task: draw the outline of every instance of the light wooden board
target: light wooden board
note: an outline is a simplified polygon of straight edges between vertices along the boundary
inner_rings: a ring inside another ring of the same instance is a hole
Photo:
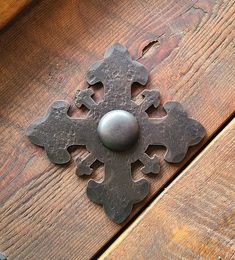
[[[159,198],[156,199],[146,210],[116,241],[99,259],[211,259],[234,259],[235,255],[235,120],[232,121],[211,143],[200,155],[197,159],[193,161]]]
[[[31,2],[31,0],[0,0],[0,29],[5,25],[21,11],[25,6]]]
[[[160,90],[162,102],[173,99],[181,102],[190,115],[201,122],[207,130],[208,135],[204,142],[230,117],[234,110],[234,93],[233,88],[235,84],[233,43],[234,1],[165,1],[112,1],[82,0],[78,1],[62,0],[55,1],[49,0],[40,2],[0,36],[0,122],[1,140],[0,153],[1,193],[0,250],[4,251],[11,259],[46,259],[86,259],[92,256],[122,228],[108,220],[101,207],[92,203],[86,196],[86,186],[89,178],[77,178],[74,173],[76,166],[72,163],[64,167],[56,166],[50,163],[42,149],[31,144],[24,135],[25,129],[30,122],[44,113],[52,101],[58,99],[72,100],[77,89],[85,87],[84,77],[89,65],[102,57],[106,47],[115,42],[120,42],[128,47],[133,57],[143,63],[150,72],[149,88]],[[151,183],[151,189],[147,201],[189,160],[193,153],[199,149],[200,145],[191,150],[182,164],[170,165],[162,161],[162,174],[156,177],[146,177]],[[98,166],[92,176],[97,179],[102,178],[103,168]],[[135,179],[142,177],[137,164],[134,168]],[[144,202],[136,206],[132,216],[143,206]],[[138,93],[142,88],[138,86],[134,88],[134,94]],[[78,153],[84,156],[84,149],[79,149]],[[146,47],[153,41],[155,42],[150,49]]]

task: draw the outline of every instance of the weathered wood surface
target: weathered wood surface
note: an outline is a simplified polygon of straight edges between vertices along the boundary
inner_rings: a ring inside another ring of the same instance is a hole
[[[116,241],[101,257],[101,259],[212,259],[234,259],[235,255],[235,186],[235,118],[186,169],[181,174],[146,210]]]
[[[191,1],[131,1],[76,1],[62,0],[56,1],[41,1],[11,27],[4,31],[0,36],[0,103],[1,125],[0,168],[1,178],[0,185],[1,193],[0,250],[6,252],[10,259],[55,259],[86,259],[96,253],[121,227],[108,220],[101,207],[92,203],[85,195],[88,178],[77,178],[74,173],[75,165],[71,163],[64,167],[56,166],[50,163],[42,149],[31,144],[24,135],[25,128],[33,120],[44,113],[51,102],[57,99],[71,100],[74,96],[76,89],[85,87],[84,77],[89,65],[102,57],[106,47],[115,42],[120,42],[128,47],[133,57],[143,63],[150,72],[149,88],[158,88],[161,92],[162,102],[173,99],[180,101],[191,115],[205,126],[209,138],[234,111],[234,93],[233,88],[235,84],[233,43],[234,1],[213,1],[209,0]],[[151,183],[150,198],[171,178],[200,146],[196,146],[182,164],[172,165],[162,162],[162,174],[157,177],[146,177]],[[94,176],[97,180],[102,177],[103,171],[101,166],[97,165]],[[138,164],[134,169],[135,178],[142,177]],[[134,90],[135,94],[142,90],[138,86]],[[144,202],[135,208],[135,212],[144,205]],[[84,155],[84,149],[79,149],[79,153]]]
[[[0,28],[1,28],[5,25],[21,11],[25,6],[31,2],[31,0],[0,0]]]

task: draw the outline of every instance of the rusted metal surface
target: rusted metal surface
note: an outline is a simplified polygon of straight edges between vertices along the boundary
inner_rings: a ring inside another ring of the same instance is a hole
[[[50,107],[46,115],[33,122],[27,129],[27,135],[34,144],[44,147],[50,160],[54,163],[61,164],[67,163],[70,159],[67,148],[73,145],[85,145],[90,154],[84,159],[76,158],[77,168],[76,175],[90,175],[92,171],[91,165],[97,160],[105,164],[105,176],[103,182],[89,181],[87,189],[87,195],[94,202],[102,205],[107,215],[116,223],[121,223],[128,217],[134,204],[143,200],[149,192],[149,183],[144,179],[134,181],[131,176],[131,163],[140,160],[143,164],[142,173],[147,174],[152,173],[157,174],[160,170],[159,157],[149,157],[145,152],[149,145],[163,145],[167,149],[164,159],[172,164],[182,161],[187,153],[188,147],[199,143],[205,134],[205,130],[201,124],[195,120],[188,117],[181,104],[175,101],[166,102],[163,106],[167,114],[164,118],[153,119],[148,117],[146,110],[153,105],[157,108],[160,103],[158,90],[142,90],[142,102],[138,104],[131,100],[131,85],[135,82],[145,85],[148,79],[148,73],[144,66],[137,62],[132,60],[126,48],[119,44],[115,44],[105,51],[104,59],[92,65],[87,74],[87,82],[91,85],[101,82],[104,87],[104,98],[102,102],[97,103],[92,99],[93,91],[90,87],[76,93],[75,102],[78,108],[84,105],[90,110],[87,117],[83,119],[69,117],[67,113],[70,105],[65,101],[55,101]],[[134,124],[136,119],[138,125]]]

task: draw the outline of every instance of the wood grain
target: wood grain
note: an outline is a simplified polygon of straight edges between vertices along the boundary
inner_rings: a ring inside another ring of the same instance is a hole
[[[156,199],[147,209],[116,241],[99,259],[212,259],[234,259],[235,255],[235,177],[235,118],[210,144],[200,155],[197,159],[193,161],[159,198]]]
[[[97,252],[103,245],[122,228],[108,220],[101,207],[88,200],[86,193],[87,178],[77,178],[74,173],[75,169],[74,162],[62,167],[51,164],[42,149],[31,144],[24,134],[25,129],[30,122],[44,113],[52,101],[58,99],[73,100],[76,89],[85,87],[84,77],[89,65],[98,59],[102,58],[105,48],[115,42],[120,42],[128,47],[133,57],[145,65],[150,73],[149,88],[160,90],[162,102],[173,99],[181,102],[190,115],[202,123],[207,130],[208,135],[204,142],[230,117],[234,110],[234,93],[233,88],[235,84],[233,43],[234,9],[234,0],[222,1],[203,0],[197,1],[137,1],[111,1],[83,0],[77,1],[67,0],[41,1],[11,27],[4,31],[0,36],[0,128],[1,132],[0,161],[1,216],[0,227],[0,250],[5,252],[10,259],[51,259],[87,259]],[[170,165],[162,161],[162,174],[156,177],[147,177],[151,184],[149,199],[185,164],[200,146],[196,146],[189,154],[182,164]],[[94,179],[100,179],[103,174],[102,166],[95,164]],[[142,177],[138,163],[134,168],[134,178]],[[135,96],[142,88],[136,85],[133,89]],[[77,151],[82,157],[86,154],[82,147]],[[135,209],[132,216],[145,204],[141,203]],[[163,151],[149,150],[161,155]],[[156,111],[150,111],[151,116],[157,115]],[[74,107],[70,113],[75,113]]]
[[[5,25],[22,10],[25,6],[31,2],[31,0],[0,0],[0,29]]]

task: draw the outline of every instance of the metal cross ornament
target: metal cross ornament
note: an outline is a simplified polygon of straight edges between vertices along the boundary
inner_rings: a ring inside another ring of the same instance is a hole
[[[104,99],[97,104],[92,97],[94,93],[91,88],[77,91],[75,98],[75,104],[79,108],[83,105],[90,109],[87,118],[75,118],[67,115],[70,105],[67,101],[55,101],[49,108],[46,114],[31,123],[27,130],[27,135],[34,144],[44,147],[48,157],[53,163],[64,164],[70,161],[70,155],[67,150],[69,146],[80,145],[85,145],[90,154],[84,159],[76,158],[76,175],[90,175],[92,171],[91,165],[97,160],[104,163],[105,175],[101,182],[90,180],[87,187],[87,195],[93,202],[103,205],[104,211],[115,223],[122,223],[130,214],[134,204],[143,200],[149,192],[149,182],[144,179],[133,181],[131,174],[131,164],[139,159],[143,164],[142,173],[147,174],[151,173],[156,174],[161,170],[158,156],[150,157],[145,153],[149,145],[162,145],[166,147],[165,161],[172,163],[177,163],[183,160],[189,147],[199,143],[205,134],[205,130],[201,124],[195,120],[188,117],[181,104],[175,101],[166,102],[163,107],[168,115],[158,119],[149,118],[146,111],[152,104],[156,109],[160,103],[158,90],[143,90],[141,94],[143,100],[138,104],[131,99],[131,86],[135,82],[145,85],[148,79],[148,73],[144,66],[136,61],[132,60],[127,49],[120,44],[114,44],[105,51],[104,59],[93,64],[87,72],[87,82],[91,85],[101,82],[104,87]]]

